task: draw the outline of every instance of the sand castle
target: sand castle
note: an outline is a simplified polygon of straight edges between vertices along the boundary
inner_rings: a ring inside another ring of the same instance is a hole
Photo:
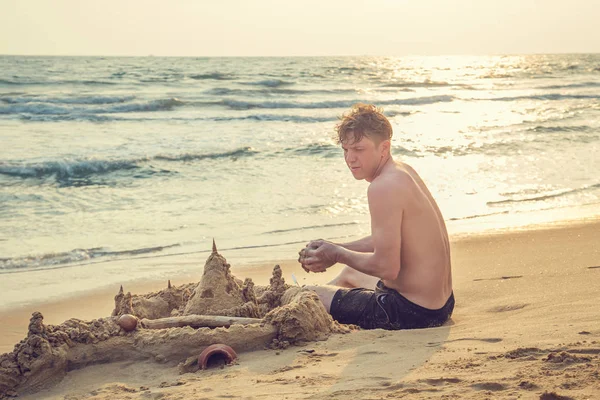
[[[307,341],[324,340],[333,332],[344,333],[349,331],[348,327],[340,325],[330,317],[314,292],[291,286],[286,284],[279,266],[275,266],[268,287],[255,286],[249,277],[244,282],[234,277],[225,258],[219,254],[213,241],[213,250],[206,262],[201,282],[174,286],[169,281],[166,290],[137,296],[124,292],[122,286],[115,298],[115,307],[111,316],[90,321],[71,319],[59,325],[44,325],[41,312],[33,313],[26,338],[16,345],[12,352],[0,355],[0,398],[38,391],[61,381],[68,371],[99,363],[107,363],[125,360],[150,360],[179,366],[181,372],[192,372],[198,369],[198,355],[209,346],[221,343],[232,347],[237,353],[267,347],[276,348]],[[133,318],[133,326],[122,323],[129,318]],[[136,317],[121,317],[129,314]]]

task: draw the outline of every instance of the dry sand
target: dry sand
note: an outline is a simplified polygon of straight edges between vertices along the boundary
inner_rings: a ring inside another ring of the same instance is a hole
[[[179,375],[177,368],[153,362],[126,362],[93,366],[70,372],[63,381],[52,389],[23,399],[57,398],[130,399],[275,398],[379,399],[402,397],[412,398],[503,399],[600,399],[600,221],[591,221],[548,228],[483,235],[452,240],[454,286],[457,303],[451,323],[439,328],[409,331],[361,331],[331,337],[326,341],[280,350],[262,350],[241,354],[236,365]],[[119,288],[107,292],[98,292],[78,299],[33,306],[0,314],[0,352],[10,351],[13,345],[25,335],[31,310],[39,310],[44,314],[46,323],[58,323],[72,317],[90,319],[109,315],[114,305],[113,298]],[[327,282],[337,271],[306,275],[294,261],[280,263],[287,281],[294,272],[301,283]],[[267,284],[273,264],[238,268],[232,265],[232,273],[241,278],[251,275],[257,284]],[[155,282],[125,289],[138,293],[164,287],[166,283]]]

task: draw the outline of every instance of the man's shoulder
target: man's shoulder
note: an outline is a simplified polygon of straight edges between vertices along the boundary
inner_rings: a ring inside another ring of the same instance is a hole
[[[381,175],[371,182],[367,191],[368,197],[391,196],[395,197],[399,196],[403,197],[413,191],[416,185],[410,173],[402,169],[397,169]]]
[[[396,190],[404,191],[409,190],[415,185],[415,182],[407,165],[397,165],[396,167],[384,172],[374,180],[373,180],[369,186],[369,190],[379,191]]]

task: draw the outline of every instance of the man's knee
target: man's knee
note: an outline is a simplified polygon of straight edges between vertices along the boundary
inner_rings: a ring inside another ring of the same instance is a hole
[[[353,277],[353,273],[356,271],[346,265],[337,277],[336,277],[328,284],[332,285],[347,288],[354,288],[355,279]]]
[[[339,288],[338,287],[325,285],[326,286],[312,285],[305,285],[304,289],[312,290],[318,295],[320,300],[324,306],[327,312],[330,313],[330,309],[333,298],[335,294]]]
[[[329,283],[332,285],[338,286],[346,288],[361,288],[374,289],[379,279],[379,278],[368,275],[347,266],[346,265],[339,275],[333,280]]]
[[[318,295],[319,286],[317,285],[303,285],[302,288],[304,290],[310,290],[316,292]]]

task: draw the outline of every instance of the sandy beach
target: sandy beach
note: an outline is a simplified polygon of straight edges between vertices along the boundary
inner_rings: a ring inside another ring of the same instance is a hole
[[[279,350],[268,349],[241,353],[235,365],[180,375],[176,366],[154,362],[125,362],[92,366],[69,372],[63,381],[49,390],[19,398],[28,399],[96,399],[277,398],[378,399],[402,397],[412,398],[503,399],[591,399],[600,397],[600,240],[600,221],[596,219],[526,229],[452,238],[453,276],[457,304],[451,322],[440,328],[409,331],[366,330],[334,335],[327,340]],[[43,312],[46,324],[57,324],[69,318],[92,319],[110,315],[118,287],[75,298],[4,311],[0,315],[0,352],[8,352],[25,335],[32,310]],[[306,275],[294,260],[279,263],[287,281],[293,272],[301,283],[324,283],[336,274],[336,267],[322,274]],[[274,263],[232,267],[232,273],[240,278],[251,276],[257,284],[267,284]],[[141,282],[125,289],[137,293],[163,288],[167,282]],[[200,263],[197,276],[190,281],[199,281],[202,269]]]

